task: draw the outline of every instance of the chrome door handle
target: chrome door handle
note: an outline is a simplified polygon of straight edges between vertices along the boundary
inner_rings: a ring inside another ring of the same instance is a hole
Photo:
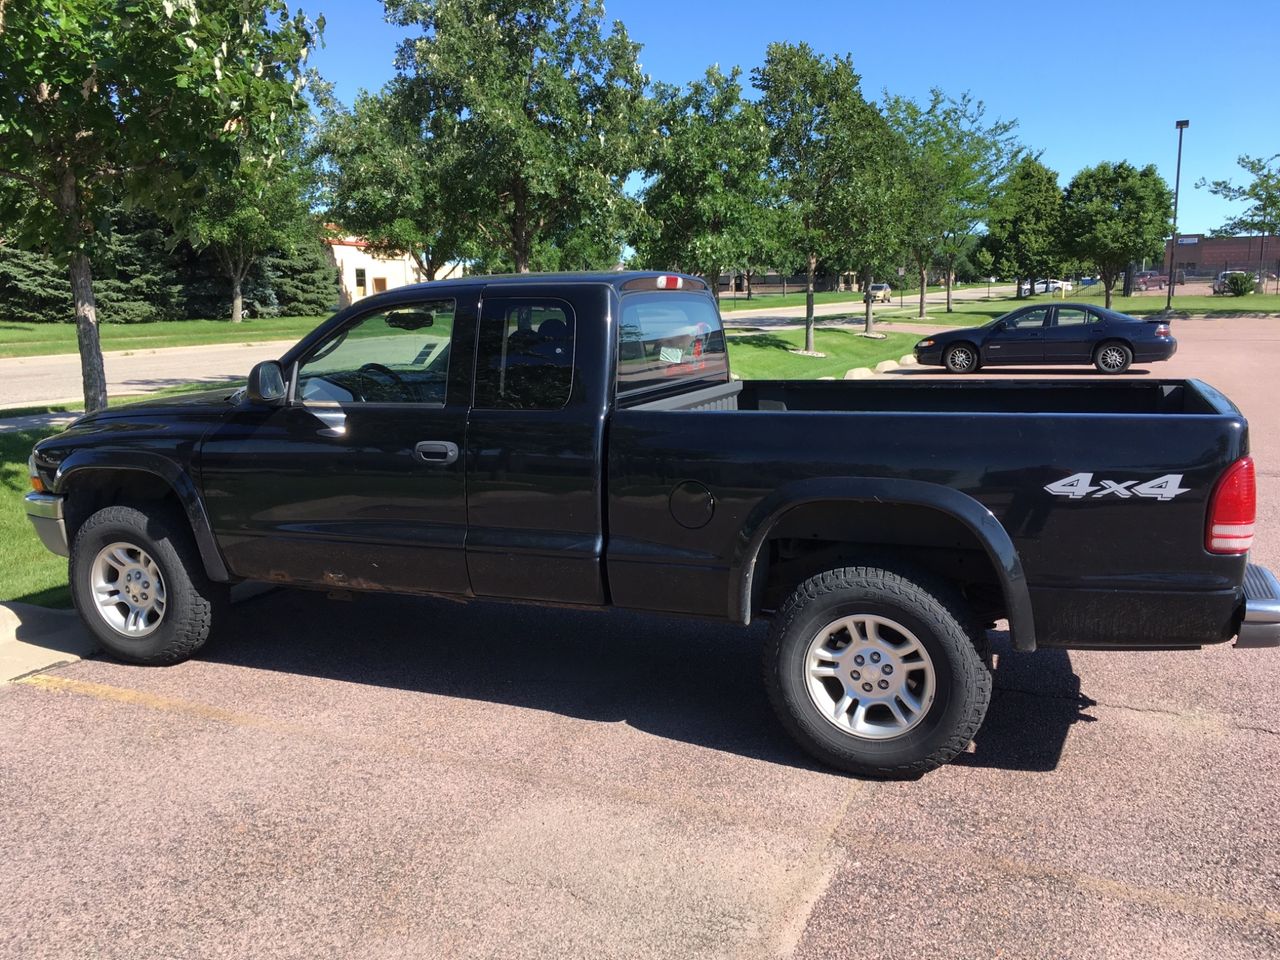
[[[446,441],[423,441],[416,444],[414,449],[415,455],[422,462],[434,465],[448,465],[453,463],[458,459],[459,451],[457,444]]]

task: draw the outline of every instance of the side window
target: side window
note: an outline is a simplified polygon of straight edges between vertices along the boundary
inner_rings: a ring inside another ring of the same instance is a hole
[[[1056,324],[1060,327],[1078,327],[1097,322],[1097,316],[1081,308],[1058,308]]]
[[[455,305],[451,299],[401,305],[358,318],[318,346],[299,364],[295,396],[304,403],[360,403],[371,402],[429,404],[443,404],[445,400]]]
[[[480,321],[476,360],[474,406],[483,409],[559,409],[567,403],[572,389],[575,334],[575,320],[573,310],[563,301],[534,299],[505,300],[486,301]]]
[[[1011,330],[1016,329],[1031,329],[1043,326],[1048,315],[1048,308],[1034,308],[1014,317],[1010,317],[1006,322],[1006,328]]]

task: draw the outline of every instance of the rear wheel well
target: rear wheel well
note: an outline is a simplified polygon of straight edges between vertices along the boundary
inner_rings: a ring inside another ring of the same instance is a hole
[[[963,522],[944,512],[926,507],[877,503],[815,503],[795,507],[779,519],[760,548],[752,584],[752,613],[776,610],[799,584],[819,572],[845,566],[866,565],[892,569],[896,566],[924,570],[954,586],[967,601],[975,617],[984,624],[1006,616],[1006,605],[999,573],[981,541]]]

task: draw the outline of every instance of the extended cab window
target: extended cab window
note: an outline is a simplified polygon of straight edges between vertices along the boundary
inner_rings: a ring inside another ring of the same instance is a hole
[[[557,300],[533,299],[485,300],[480,321],[476,361],[474,406],[481,409],[559,409],[567,403],[572,390],[575,329],[574,312],[568,304]]]
[[[723,331],[715,306],[708,295],[655,291],[624,294],[622,298],[617,380],[619,392],[633,392],[689,381],[728,382],[729,374]]]
[[[299,365],[296,397],[305,403],[361,403],[365,402],[443,404],[445,400],[455,302],[449,299],[401,305],[359,318],[314,349]]]

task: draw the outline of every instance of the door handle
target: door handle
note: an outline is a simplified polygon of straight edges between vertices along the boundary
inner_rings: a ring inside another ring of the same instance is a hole
[[[458,459],[459,451],[457,444],[446,441],[423,441],[416,444],[414,449],[415,455],[421,462],[437,465],[448,465],[453,463]]]

